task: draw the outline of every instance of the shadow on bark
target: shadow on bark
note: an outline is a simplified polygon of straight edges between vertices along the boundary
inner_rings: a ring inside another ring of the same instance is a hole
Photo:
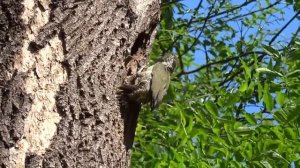
[[[129,101],[128,97],[127,97],[126,93],[121,93],[119,101],[120,101],[121,113],[122,118],[124,122],[124,143],[126,147],[127,150],[131,149],[134,141],[136,126],[137,128],[137,124],[139,113],[141,109],[141,103],[136,102],[132,101]]]

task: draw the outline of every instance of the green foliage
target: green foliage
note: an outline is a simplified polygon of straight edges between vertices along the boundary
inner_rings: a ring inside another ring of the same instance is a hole
[[[171,84],[164,102],[159,108],[152,113],[147,105],[140,114],[132,156],[132,167],[174,167],[178,168],[209,167],[276,167],[280,168],[289,167],[300,167],[300,48],[299,29],[295,32],[290,32],[290,38],[284,40],[281,35],[285,25],[290,18],[283,18],[284,7],[292,7],[297,13],[299,0],[290,1],[286,0],[287,4],[282,1],[245,1],[238,4],[233,1],[207,0],[190,9],[179,1],[162,7],[162,17],[159,31],[150,57],[154,60],[163,53],[171,50],[177,53],[181,62]],[[274,19],[278,22],[278,30],[274,28]]]

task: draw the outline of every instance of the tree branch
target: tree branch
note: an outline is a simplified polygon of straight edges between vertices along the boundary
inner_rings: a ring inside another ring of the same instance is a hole
[[[223,11],[219,13],[212,15],[206,19],[209,19],[222,15],[226,13],[230,13],[245,6],[246,6],[251,3],[257,1],[255,0],[249,0],[251,1],[247,1],[245,2],[239,6],[229,9],[230,10]]]
[[[211,7],[210,11],[209,11],[205,20],[201,28],[201,30],[197,37],[194,38],[194,41],[191,46],[184,51],[184,52],[179,54],[179,58],[182,58],[182,55],[184,55],[195,46],[198,40],[202,34],[208,20],[208,18],[213,10],[215,6],[216,2],[216,0],[215,0],[212,6]],[[185,71],[186,70],[182,69],[181,73],[185,73]]]
[[[198,11],[200,8],[203,2],[203,0],[200,0],[198,4],[193,13],[193,15],[189,21],[187,25],[188,28],[192,22],[193,18],[194,19],[197,12],[195,11]],[[182,58],[182,54],[178,54],[179,61],[179,63],[182,73],[184,70],[184,66]],[[168,50],[169,51],[173,48],[174,44],[179,40],[180,36],[177,36],[169,47]],[[180,50],[179,49],[175,49],[177,50],[177,53],[179,53]]]
[[[200,20],[201,21],[205,20],[204,21],[202,28],[201,26],[201,31],[198,36],[193,39],[195,39],[193,43],[187,50],[182,53],[179,53],[179,62],[181,69],[180,75],[185,74],[189,74],[189,72],[185,72],[184,67],[182,60],[182,55],[186,54],[190,49],[196,45],[197,41],[201,36],[204,29],[209,19],[219,16],[223,14],[233,12],[233,11],[241,8],[253,2],[255,2],[255,0],[250,0],[252,1],[247,1],[240,5],[234,8],[212,15],[211,14],[211,13],[214,8],[216,1],[213,4],[209,12],[206,17]],[[264,8],[242,15],[243,17],[251,14],[254,13],[268,9],[274,6],[280,2],[281,1],[276,1],[276,2]],[[195,15],[195,11],[194,13],[192,17],[186,25],[186,26],[190,26],[194,22]],[[181,36],[177,36],[177,37],[172,44],[171,46],[170,44],[170,48],[174,47],[173,46],[180,37]],[[195,10],[196,11],[199,10],[200,7],[202,3],[202,0],[201,0]],[[200,21],[198,20],[197,20],[198,22]],[[190,72],[193,73],[195,72]]]
[[[247,1],[240,5],[236,7],[229,9],[225,11],[223,11],[219,13],[217,13],[213,15],[211,15],[207,17],[196,20],[192,20],[191,23],[200,22],[204,21],[205,20],[211,19],[218,16],[222,15],[226,13],[230,13],[245,6],[246,6],[251,3],[257,1],[255,0],[249,0],[251,1]],[[190,25],[187,24],[182,24],[177,26],[181,27],[182,26],[186,26],[186,27]]]
[[[259,12],[269,9],[278,4],[282,1],[279,0],[275,2],[274,3],[269,5],[269,6],[262,8],[258,10],[253,11],[245,14],[241,15],[228,19],[223,22],[227,22],[230,21],[240,18],[242,18],[249,15]]]
[[[270,39],[269,45],[271,45],[276,39],[284,30],[285,29],[286,29],[291,22],[300,14],[300,9],[285,25],[277,32],[271,40]]]
[[[221,86],[228,82],[228,81],[233,80],[233,78],[237,76],[238,75],[243,72],[243,69],[240,69],[237,71],[229,77],[224,80],[225,81],[220,82],[218,86]],[[259,63],[263,58],[263,57],[267,55],[266,53],[262,52],[258,59]],[[249,66],[253,65],[254,63],[254,61],[251,61],[249,64]]]
[[[284,26],[277,32],[268,44],[271,45],[282,32],[300,13],[300,9]],[[237,71],[228,78],[223,81],[218,85],[221,86],[228,82],[229,81],[234,79],[234,77],[235,77],[244,71],[241,69]],[[259,57],[259,61],[260,61],[268,54],[263,54]],[[249,66],[253,65],[254,61],[252,61],[249,65],[251,65]]]
[[[169,5],[172,4],[182,1],[184,0],[173,0],[173,1],[161,3],[161,7],[164,7]]]
[[[177,75],[178,76],[194,73],[199,71],[205,68],[209,67],[213,65],[224,63],[228,63],[230,61],[234,60],[248,56],[252,54],[266,54],[265,52],[257,51],[254,51],[250,52],[244,53],[238,56],[232,57],[225,59],[209,63],[206,64],[194,70],[186,72],[182,72]]]
[[[291,39],[288,45],[289,48],[294,42],[298,35],[300,31],[300,27],[299,26],[297,30]]]

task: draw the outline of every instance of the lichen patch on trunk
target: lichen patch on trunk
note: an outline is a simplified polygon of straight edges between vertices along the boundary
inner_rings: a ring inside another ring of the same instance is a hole
[[[23,22],[27,25],[26,30],[27,39],[24,41],[22,51],[15,61],[14,68],[20,73],[27,73],[24,84],[25,92],[31,96],[32,102],[31,110],[28,113],[27,117],[25,118],[23,139],[19,140],[14,147],[10,148],[10,167],[25,167],[26,153],[33,153],[39,155],[43,155],[51,143],[51,138],[56,134],[57,124],[61,118],[58,113],[56,107],[56,95],[59,90],[60,84],[64,83],[66,79],[66,72],[61,63],[64,59],[62,43],[58,36],[51,39],[47,45],[36,53],[31,53],[29,50],[29,42],[35,39],[39,30],[49,21],[49,12],[47,8],[50,1],[48,0],[39,1],[41,7],[37,7],[34,0],[24,0],[23,4],[24,6],[24,12],[22,16]]]
[[[24,134],[24,138],[28,141],[29,145],[28,151],[38,154],[43,154],[50,143],[51,139],[55,133],[56,129],[56,124],[60,121],[61,117],[59,115],[56,110],[56,103],[55,99],[56,94],[59,90],[59,85],[65,81],[66,77],[66,73],[63,68],[60,62],[62,61],[63,57],[62,52],[61,41],[57,37],[50,41],[50,45],[45,46],[37,55],[36,54],[34,67],[30,73],[27,79],[25,84],[26,92],[32,95],[33,101],[32,106],[27,118],[25,120]]]

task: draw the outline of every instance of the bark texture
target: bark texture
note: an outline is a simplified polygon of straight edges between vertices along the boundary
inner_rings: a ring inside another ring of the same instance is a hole
[[[147,56],[155,34],[155,29],[159,20],[160,8],[158,0],[103,0],[99,1],[89,0],[82,1],[74,0],[0,0],[0,167],[118,167],[129,167],[130,149],[132,145],[140,104],[128,103],[123,106],[117,95],[118,88],[128,76],[134,75],[139,68],[147,64]]]

